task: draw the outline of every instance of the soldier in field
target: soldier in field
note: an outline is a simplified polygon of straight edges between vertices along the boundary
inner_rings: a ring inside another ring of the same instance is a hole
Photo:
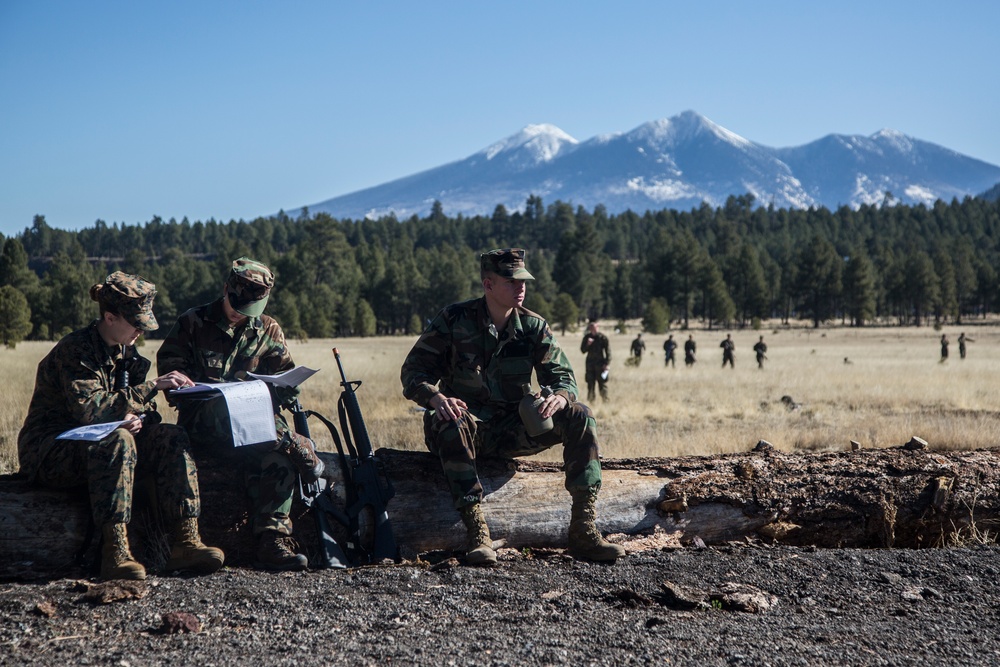
[[[766,344],[762,335],[761,335],[758,342],[754,345],[753,349],[755,353],[759,369],[763,369],[764,362],[767,358],[766,354],[768,349]]]
[[[665,366],[669,366],[676,367],[675,357],[675,353],[677,346],[677,344],[672,335],[669,335],[663,346],[665,362]]]
[[[722,362],[723,369],[728,364],[730,368],[734,368],[734,358],[735,344],[731,337],[731,334],[727,334],[726,338],[719,344],[723,351]]]
[[[693,366],[696,362],[696,343],[693,339],[693,335],[689,335],[689,339],[684,343],[685,361],[685,365],[689,367]]]

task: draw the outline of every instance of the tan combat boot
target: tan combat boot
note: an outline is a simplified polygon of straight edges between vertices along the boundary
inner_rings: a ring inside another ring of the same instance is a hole
[[[469,565],[493,565],[497,563],[497,555],[492,547],[493,543],[479,502],[462,507],[459,511],[467,530],[466,558]]]
[[[607,542],[596,527],[596,507],[597,487],[572,492],[573,501],[568,545],[570,554],[577,559],[596,561],[614,561],[626,554],[623,547]]]
[[[308,558],[303,554],[296,553],[292,547],[293,541],[291,537],[282,534],[275,530],[266,530],[259,536],[258,549],[256,555],[258,565],[268,569],[281,571],[302,570],[308,568]]]
[[[278,449],[287,455],[306,484],[310,484],[317,481],[323,474],[325,466],[317,454],[315,445],[310,439],[295,433],[285,433]]]
[[[225,558],[224,554],[220,549],[204,545],[200,538],[197,518],[183,518],[175,525],[172,535],[172,546],[169,559],[164,567],[165,571],[183,570],[207,574],[215,571],[222,567]]]
[[[110,523],[102,526],[103,545],[102,549],[100,578],[106,580],[116,579],[135,580],[144,580],[146,576],[145,568],[132,557],[128,542],[126,524],[122,523]]]

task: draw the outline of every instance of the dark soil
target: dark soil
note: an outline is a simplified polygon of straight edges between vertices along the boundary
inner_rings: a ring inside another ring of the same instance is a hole
[[[599,665],[664,664],[735,665],[833,665],[1000,664],[1000,549],[993,547],[911,550],[853,550],[738,545],[634,553],[613,566],[576,562],[557,552],[521,553],[503,549],[501,563],[493,569],[471,568],[443,556],[408,564],[335,571],[272,573],[234,567],[200,578],[156,576],[129,588],[75,579],[0,583],[0,664],[331,665]]]

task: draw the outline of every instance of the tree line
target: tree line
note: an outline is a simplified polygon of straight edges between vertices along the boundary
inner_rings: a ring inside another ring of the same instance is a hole
[[[479,295],[478,253],[497,247],[526,247],[528,268],[535,276],[525,304],[564,330],[587,318],[642,319],[647,332],[660,333],[670,326],[747,327],[769,318],[862,326],[873,323],[907,325],[958,323],[1000,310],[1000,203],[977,198],[915,206],[893,205],[889,193],[881,206],[793,209],[758,206],[752,195],[732,196],[721,206],[610,214],[602,205],[589,210],[560,201],[545,205],[540,197],[530,196],[520,212],[497,206],[491,216],[447,216],[437,201],[428,216],[350,220],[309,213],[227,222],[153,219],[142,225],[108,225],[99,219],[92,227],[73,232],[51,228],[40,215],[20,234],[4,239],[0,256],[0,336],[7,345],[25,338],[52,340],[87,323],[96,314],[86,290],[114,269],[140,274],[158,284],[157,311],[161,336],[183,310],[219,297],[231,260],[245,254],[269,264],[277,278],[268,309],[292,338],[416,333],[443,305]]]

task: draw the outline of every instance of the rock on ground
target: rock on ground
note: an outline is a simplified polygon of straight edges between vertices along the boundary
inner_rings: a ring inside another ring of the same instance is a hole
[[[613,566],[576,562],[557,552],[506,552],[499,566],[490,569],[470,568],[441,556],[423,562],[340,571],[270,573],[234,567],[200,578],[154,576],[122,595],[107,595],[92,583],[69,579],[23,583],[0,583],[0,664],[102,664],[128,666],[159,664],[236,665],[634,665],[657,664],[740,665],[833,665],[1000,664],[1000,549],[995,547],[913,550],[841,550],[736,544],[714,548],[666,550],[632,554]],[[691,604],[670,604],[678,594]]]

